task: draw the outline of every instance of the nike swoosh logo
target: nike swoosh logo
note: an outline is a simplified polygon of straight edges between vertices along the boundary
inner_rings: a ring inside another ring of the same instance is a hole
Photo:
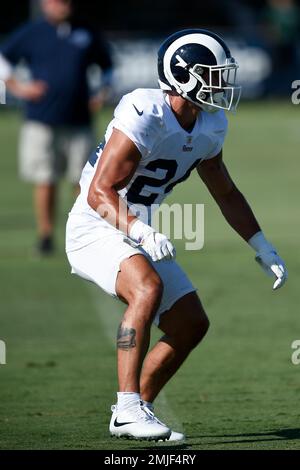
[[[133,106],[137,113],[140,117],[143,116],[144,112],[143,110],[141,113],[133,103]]]
[[[117,427],[126,426],[124,425],[134,424],[134,422],[130,422],[118,423],[117,418],[116,418],[114,422],[114,426]]]

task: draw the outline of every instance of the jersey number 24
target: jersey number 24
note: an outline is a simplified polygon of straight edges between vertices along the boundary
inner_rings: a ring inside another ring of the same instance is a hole
[[[134,204],[139,204],[147,206],[154,205],[159,195],[154,189],[166,186],[163,194],[169,194],[176,185],[188,179],[191,173],[198,165],[201,161],[201,159],[197,160],[187,172],[180,178],[170,183],[175,178],[178,168],[178,164],[176,160],[157,159],[157,160],[150,162],[146,167],[147,170],[154,172],[158,170],[166,170],[166,174],[163,179],[159,179],[149,176],[138,176],[127,193],[127,197],[128,201]],[[148,196],[142,194],[145,187],[149,187],[148,192],[152,191]]]

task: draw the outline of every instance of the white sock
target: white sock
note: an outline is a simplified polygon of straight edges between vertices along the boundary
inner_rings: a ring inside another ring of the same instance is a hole
[[[117,394],[118,398],[118,404],[117,402],[118,411],[122,411],[131,407],[133,407],[139,405],[141,398],[139,393],[129,392],[120,392]]]

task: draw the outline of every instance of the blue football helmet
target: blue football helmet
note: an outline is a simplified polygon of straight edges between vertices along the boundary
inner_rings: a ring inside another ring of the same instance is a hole
[[[201,29],[186,29],[172,35],[165,40],[158,52],[158,63],[159,85],[165,91],[175,91],[184,98],[190,101],[205,111],[214,112],[221,110],[236,111],[241,95],[241,87],[237,85],[237,76],[238,64],[231,54],[225,42],[217,34]]]

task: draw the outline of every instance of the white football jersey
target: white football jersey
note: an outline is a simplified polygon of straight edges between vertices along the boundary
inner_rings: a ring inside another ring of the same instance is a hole
[[[68,230],[67,251],[76,250],[96,240],[97,227],[103,229],[110,225],[89,207],[87,200],[90,185],[100,161],[103,149],[110,138],[114,128],[122,131],[139,149],[141,156],[141,160],[134,176],[126,188],[119,192],[120,196],[125,199],[128,205],[133,208],[141,205],[149,208],[154,205],[159,206],[172,191],[176,185],[186,180],[201,161],[216,157],[222,149],[227,131],[227,119],[223,110],[213,114],[202,111],[199,115],[193,130],[189,132],[183,129],[178,122],[171,108],[168,96],[161,89],[138,89],[124,96],[115,110],[114,117],[107,129],[104,141],[92,156],[84,169],[80,183],[81,193],[69,217],[73,220],[74,230]],[[142,214],[137,209],[135,213]],[[145,222],[150,223],[149,217]]]

